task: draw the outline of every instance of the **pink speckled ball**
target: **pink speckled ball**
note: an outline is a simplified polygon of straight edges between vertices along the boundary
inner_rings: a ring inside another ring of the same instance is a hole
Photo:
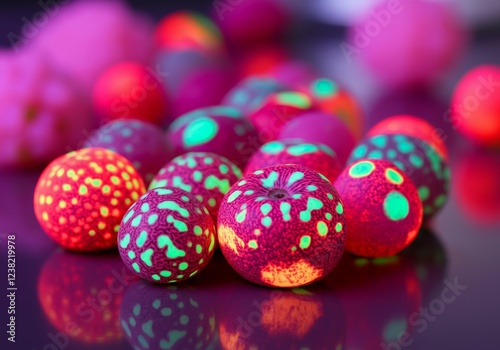
[[[56,9],[52,9],[47,25],[38,29],[36,36],[28,40],[27,46],[46,55],[58,68],[67,73],[79,83],[86,92],[90,93],[94,83],[100,73],[110,64],[123,60],[133,60],[144,63],[148,62],[151,57],[153,46],[152,40],[153,26],[150,20],[132,11],[121,1],[99,1],[94,0],[72,2],[63,6],[56,5]]]
[[[276,139],[284,125],[292,119],[303,113],[311,111],[315,109],[314,103],[311,97],[304,93],[298,92],[286,91],[271,94],[267,97],[258,109],[248,116],[250,120],[257,130],[260,138],[264,142],[272,141]]]
[[[300,115],[293,119],[284,126],[278,136],[278,140],[291,139],[299,139],[305,142],[312,142],[324,144],[334,150],[341,164],[344,165],[356,143],[355,139],[352,133],[345,124],[340,119],[333,115],[323,112],[311,112]]]
[[[128,159],[133,165],[143,179],[146,186],[150,183],[154,176],[162,167],[167,162],[173,157],[171,148],[161,129],[151,124],[142,121],[130,119],[122,119],[110,122],[94,132],[85,142],[84,147],[96,147],[105,148],[118,153]]]
[[[216,223],[219,207],[222,199],[232,185],[242,177],[242,172],[237,166],[226,158],[213,153],[201,152],[190,152],[173,159],[163,167],[154,178],[149,187],[151,189],[162,187],[174,187],[182,189],[190,193],[200,200],[209,211],[212,218]]]
[[[192,151],[197,152],[208,152],[215,153],[227,158],[242,169],[252,154],[260,147],[261,143],[255,129],[249,121],[244,118],[240,111],[231,107],[217,106],[208,108],[199,109],[186,114],[178,118],[172,123],[167,132],[168,139],[174,148],[174,154],[177,155]]]
[[[74,148],[84,139],[86,130],[91,128],[93,121],[81,92],[67,77],[60,74],[42,57],[36,54],[23,51],[18,53],[4,51],[0,51],[0,167],[30,167],[45,164]]]
[[[272,141],[264,144],[250,159],[245,169],[245,176],[257,170],[267,167],[283,164],[294,164],[307,167],[325,176],[331,182],[333,183],[342,170],[342,166],[333,150],[324,144],[306,142],[295,139],[286,139],[288,140]]]
[[[343,201],[346,215],[347,236],[346,243],[346,250],[354,254],[366,257],[384,257],[394,255],[408,246],[416,237],[422,224],[423,208],[415,185],[407,175],[389,161],[376,159],[363,159],[352,164],[344,170],[336,180],[334,185]]]
[[[383,2],[376,6],[358,21],[349,31],[349,45],[341,47],[347,60],[361,59],[377,78],[389,85],[395,86],[419,84],[426,84],[434,81],[441,76],[455,62],[463,48],[465,35],[462,26],[451,5],[427,0],[415,0],[402,2],[393,1]]]
[[[123,218],[118,234],[118,247],[122,260],[131,271],[140,277],[149,281],[160,283],[168,283],[184,281],[199,273],[208,263],[213,255],[216,239],[216,232],[214,223],[207,210],[200,201],[188,192],[175,188],[158,188],[148,192],[131,206]]]

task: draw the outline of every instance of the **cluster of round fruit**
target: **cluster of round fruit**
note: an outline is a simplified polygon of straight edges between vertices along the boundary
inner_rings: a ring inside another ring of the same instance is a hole
[[[344,251],[367,257],[378,257],[396,254],[410,244],[417,235],[423,220],[428,220],[445,204],[449,182],[446,150],[431,125],[417,117],[397,116],[385,120],[371,129],[356,147],[356,125],[360,125],[352,113],[340,118],[321,109],[319,101],[330,108],[339,91],[329,79],[316,79],[311,86],[319,95],[297,91],[275,91],[268,79],[254,78],[237,86],[226,98],[225,105],[195,110],[176,119],[167,130],[167,138],[156,126],[137,120],[117,120],[107,124],[90,136],[86,148],[66,154],[51,163],[40,178],[35,191],[35,213],[44,230],[66,249],[90,252],[118,247],[122,260],[134,273],[147,280],[162,283],[183,281],[197,274],[207,265],[218,245],[231,266],[246,279],[265,286],[294,287],[311,283],[325,276],[334,268]],[[284,117],[272,118],[279,109],[287,111]]]

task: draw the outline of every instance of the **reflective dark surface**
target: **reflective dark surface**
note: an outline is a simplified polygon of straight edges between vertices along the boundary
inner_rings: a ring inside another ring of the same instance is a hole
[[[358,258],[345,254],[337,268],[325,279],[311,286],[290,290],[274,290],[252,285],[239,277],[228,265],[219,252],[203,273],[184,284],[172,286],[156,286],[136,279],[126,270],[117,253],[89,255],[71,253],[61,250],[42,231],[33,214],[32,195],[39,173],[0,172],[0,285],[2,297],[0,301],[0,349],[242,349],[500,349],[500,253],[500,152],[479,150],[459,137],[443,117],[452,87],[466,68],[484,62],[500,62],[500,40],[493,34],[485,39],[475,42],[449,82],[435,91],[380,91],[364,80],[360,70],[346,63],[338,50],[339,39],[320,39],[297,45],[296,52],[320,68],[324,74],[336,76],[359,97],[366,111],[369,125],[386,116],[403,112],[421,115],[443,129],[451,154],[452,192],[446,207],[410,247],[395,257],[371,260]],[[6,234],[16,234],[16,344],[7,343],[8,304],[7,291]]]

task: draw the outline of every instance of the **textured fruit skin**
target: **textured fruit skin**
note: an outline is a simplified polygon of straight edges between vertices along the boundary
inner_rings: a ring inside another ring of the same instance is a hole
[[[345,243],[345,219],[342,202],[335,189],[328,180],[317,173],[304,167],[296,165],[281,165],[262,169],[250,174],[234,185],[226,195],[220,207],[218,219],[218,234],[221,250],[231,266],[243,277],[254,283],[274,287],[295,287],[312,283],[328,274],[335,266],[342,254]]]
[[[278,140],[291,139],[299,139],[305,142],[322,143],[334,150],[341,164],[345,164],[352,150],[356,145],[356,140],[352,132],[340,119],[325,112],[309,112],[298,116],[286,124],[282,129],[278,136]]]
[[[97,147],[109,149],[120,154],[129,160],[142,177],[146,185],[150,183],[155,174],[160,170],[162,166],[172,158],[172,153],[171,148],[161,129],[151,124],[139,120],[125,119],[119,119],[106,124],[91,134],[85,143],[83,147]]]
[[[258,138],[256,131],[250,122],[244,118],[239,110],[229,107],[218,106],[207,108],[199,109],[184,115],[178,118],[172,123],[167,132],[167,137],[174,149],[175,156],[190,152],[208,152],[215,153],[227,158],[242,169],[252,154],[260,147],[261,143]]]
[[[206,266],[213,255],[216,237],[215,226],[207,210],[196,197],[183,190],[175,188],[157,188],[148,192],[130,207],[123,219],[118,234],[118,249],[123,261],[128,268],[138,276],[146,280],[159,283],[179,282],[194,276]]]
[[[224,196],[232,185],[242,177],[242,172],[237,166],[226,158],[213,153],[201,152],[190,152],[175,158],[164,166],[155,176],[149,187],[149,190],[160,187],[174,187],[179,188],[188,192],[195,196],[208,210],[215,224],[220,204]]]
[[[364,119],[363,112],[359,104],[350,93],[338,85],[335,81],[325,78],[320,78],[311,82],[304,90],[313,98],[315,104],[320,111],[327,113],[340,118],[350,130],[356,139],[357,141],[362,137],[364,129]]]
[[[44,170],[37,183],[34,194],[34,208],[35,214],[41,226],[50,237],[64,248],[84,252],[93,252],[116,247],[116,239],[120,221],[130,205],[145,192],[145,186],[140,176],[127,159],[116,153],[105,149],[95,148],[86,148],[66,154],[56,159]]]
[[[298,115],[315,109],[312,99],[307,94],[299,92],[292,92],[287,91],[270,94],[262,103],[261,106],[248,116],[250,120],[258,132],[260,140],[264,142],[275,140],[284,125]]]
[[[116,253],[108,254],[89,255],[76,254],[56,248],[44,263],[39,274],[37,288],[39,304],[48,321],[54,326],[57,332],[65,333],[73,339],[89,344],[104,344],[113,345],[124,337],[119,322],[120,310],[125,290],[125,286],[138,279],[124,267],[122,261]],[[71,322],[72,326],[67,325]]]
[[[92,100],[95,111],[103,120],[107,121],[125,118],[131,118],[138,119],[158,125],[163,125],[167,120],[167,114],[169,111],[169,104],[161,82],[162,77],[157,74],[154,70],[148,69],[144,66],[138,63],[131,61],[124,61],[113,65],[109,67],[100,75],[95,84],[93,91]]]
[[[257,77],[251,76],[243,80],[227,93],[221,103],[222,105],[237,108],[246,116],[248,116],[261,106],[261,105],[268,96],[273,93],[285,91],[286,87],[277,81],[277,80],[265,77]]]
[[[184,11],[178,11],[165,16],[158,24],[155,30],[155,43],[157,48],[161,50],[172,51],[194,50],[210,54],[219,54],[223,49],[223,44],[221,34],[215,24],[207,17],[200,13]]]
[[[199,344],[199,349],[211,349],[210,345],[219,338],[214,339],[216,331],[216,318],[212,304],[204,301],[203,295],[207,290],[198,290],[190,286],[183,285],[170,285],[166,286],[150,284],[145,281],[139,281],[127,288],[121,305],[120,322],[125,339],[134,349],[168,349],[171,344],[170,349],[194,349]],[[182,337],[175,338],[180,333]],[[147,348],[144,344],[148,344]]]
[[[381,121],[374,126],[367,132],[366,136],[371,137],[379,135],[401,134],[417,138],[428,143],[443,159],[448,160],[448,152],[445,144],[438,131],[430,123],[423,119],[412,115],[395,115]]]
[[[295,164],[309,168],[325,176],[331,182],[333,183],[342,170],[342,167],[334,151],[327,146],[317,143],[309,143],[294,139],[287,139],[289,140],[272,141],[265,144],[252,156],[245,169],[245,176],[259,169],[282,164]]]
[[[347,232],[346,250],[354,254],[366,257],[382,257],[394,255],[406,247],[415,239],[421,226],[423,210],[416,187],[407,175],[389,161],[374,159],[369,160],[361,160],[350,165],[342,172],[335,182],[335,186],[345,205]]]
[[[367,137],[354,149],[348,162],[349,165],[360,159],[383,159],[391,162],[408,175],[416,187],[423,205],[424,215],[424,219],[428,220],[441,210],[447,201],[450,184],[450,171],[447,162],[427,143],[417,138],[399,134],[391,134],[387,135],[379,135],[372,137]]]
[[[497,83],[500,79],[500,66],[494,65],[480,65],[468,71],[460,80],[454,90],[451,102],[451,107],[452,111],[451,115],[454,127],[461,133],[478,144],[484,146],[491,147],[496,149],[500,148],[500,91]]]

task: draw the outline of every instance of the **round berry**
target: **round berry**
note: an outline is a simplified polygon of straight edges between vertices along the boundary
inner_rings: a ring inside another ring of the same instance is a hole
[[[415,239],[421,226],[423,209],[416,187],[407,175],[389,161],[373,159],[355,162],[344,170],[335,182],[335,186],[345,205],[347,232],[346,250],[354,254],[366,257],[384,257],[396,254],[405,248]]]
[[[153,282],[166,283],[183,281],[197,274],[207,265],[213,254],[216,236],[214,223],[207,210],[198,199],[191,194],[183,190],[175,188],[157,188],[148,192],[130,207],[122,221],[118,235],[119,244],[118,248],[123,261],[130,270],[140,277]]]
[[[39,223],[47,234],[60,245],[67,249],[90,252],[108,249],[116,247],[116,238],[120,222],[124,214],[131,204],[145,192],[145,186],[140,176],[127,159],[112,151],[98,148],[86,148],[66,154],[56,159],[44,170],[37,183],[34,194],[34,210]]]
[[[345,219],[343,205],[335,189],[329,181],[319,174],[307,168],[296,165],[280,165],[255,171],[234,185],[226,195],[219,210],[218,223],[219,242],[222,252],[232,267],[242,276],[252,282],[263,285],[277,287],[295,287],[312,283],[328,274],[336,265],[342,254],[345,242]]]

